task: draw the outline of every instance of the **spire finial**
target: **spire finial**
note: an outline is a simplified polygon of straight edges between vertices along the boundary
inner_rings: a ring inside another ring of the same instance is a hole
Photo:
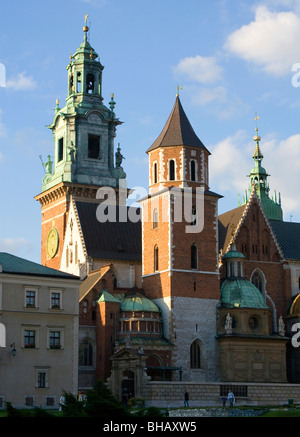
[[[179,97],[179,90],[182,89],[182,86],[179,86],[177,83],[177,90],[176,97]]]
[[[88,15],[86,12],[85,16],[85,20],[84,18],[85,24],[83,28],[83,30],[85,33],[84,39],[86,40],[87,38],[87,32],[89,31],[89,27],[87,25],[87,21]]]
[[[257,116],[257,112],[255,112],[255,119],[254,119],[256,122],[256,126],[255,130],[256,134],[253,138],[255,142],[256,140],[257,146],[258,144],[261,139],[257,132],[258,132],[257,121],[259,118],[259,116]]]
[[[253,138],[255,142],[256,140],[256,145],[259,146],[259,143],[261,139],[257,132],[258,132],[257,123],[257,121],[259,118],[257,114],[257,112],[255,113],[255,117],[254,119],[256,123],[255,134]]]

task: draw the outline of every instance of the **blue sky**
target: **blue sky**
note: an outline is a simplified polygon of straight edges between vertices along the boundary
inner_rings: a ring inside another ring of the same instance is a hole
[[[33,199],[40,191],[44,171],[40,160],[53,153],[52,132],[45,127],[52,122],[56,98],[60,100],[62,107],[67,91],[67,66],[70,54],[76,51],[83,39],[84,16],[88,12],[89,41],[98,54],[103,66],[103,103],[108,104],[112,92],[115,96],[117,117],[125,123],[117,128],[116,146],[120,142],[129,186],[148,187],[148,165],[146,151],[160,133],[175,102],[177,84],[181,85],[180,98],[185,111],[198,136],[210,151],[210,188],[224,196],[219,203],[219,214],[236,207],[238,198],[248,186],[247,176],[253,166],[255,112],[259,115],[258,126],[264,158],[263,165],[270,175],[269,180],[271,192],[281,192],[284,219],[300,222],[299,187],[300,183],[300,79],[296,74],[300,68],[300,0],[264,0],[253,2],[238,0],[185,0],[98,0],[6,1],[0,0],[0,63],[5,67],[6,75],[5,87],[0,87],[0,185],[1,203],[0,226],[0,249],[34,261],[40,262],[40,204]]]

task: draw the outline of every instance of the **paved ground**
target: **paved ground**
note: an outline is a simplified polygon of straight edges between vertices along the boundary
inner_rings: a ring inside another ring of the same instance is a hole
[[[206,409],[202,408],[196,409],[185,409],[169,410],[169,417],[251,417],[258,416],[264,413],[267,410],[261,409],[262,410],[256,409],[240,409],[228,407],[223,408],[210,408]]]

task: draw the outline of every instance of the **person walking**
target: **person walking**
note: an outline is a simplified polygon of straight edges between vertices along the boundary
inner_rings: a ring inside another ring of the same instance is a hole
[[[229,401],[231,408],[233,405],[233,404],[235,401],[234,393],[233,393],[230,389],[227,397]]]
[[[187,391],[185,389],[184,398],[184,407],[189,407],[189,395]]]

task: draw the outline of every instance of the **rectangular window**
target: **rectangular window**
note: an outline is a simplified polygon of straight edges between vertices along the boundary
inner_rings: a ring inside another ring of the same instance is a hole
[[[25,307],[27,308],[31,308],[36,307],[36,292],[35,290],[27,289],[25,291]]]
[[[53,397],[46,397],[46,406],[50,406],[48,407],[52,406],[51,407],[55,405],[55,398]]]
[[[93,159],[100,159],[100,136],[89,134],[88,137],[88,158]]]
[[[48,383],[49,379],[49,374],[50,368],[49,366],[45,366],[37,367],[36,365],[35,370],[35,387],[38,388],[47,388],[49,387]]]
[[[52,292],[51,295],[51,308],[54,309],[59,309],[61,308],[60,303],[60,293],[54,292]]]
[[[38,372],[38,376],[37,387],[40,388],[45,388],[46,386],[46,373],[44,372]]]
[[[35,348],[36,344],[36,334],[34,330],[25,330],[24,333],[24,347],[27,348]]]
[[[50,349],[60,349],[61,347],[61,335],[60,331],[50,331],[49,334],[49,345]]]
[[[33,406],[34,404],[34,400],[33,396],[26,396],[25,399],[25,405],[28,406]]]
[[[63,160],[64,145],[64,141],[63,137],[58,140],[58,156],[57,154],[58,158],[57,161],[59,162]]]

